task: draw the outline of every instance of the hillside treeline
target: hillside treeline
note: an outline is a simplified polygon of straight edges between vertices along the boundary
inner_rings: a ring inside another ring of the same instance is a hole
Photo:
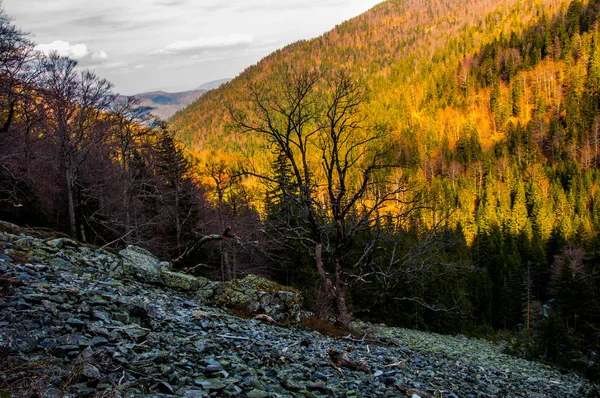
[[[422,212],[417,225],[433,225],[440,214],[448,214],[450,227],[464,237],[469,258],[481,278],[477,286],[476,312],[483,322],[497,329],[521,330],[524,347],[517,348],[567,366],[578,364],[584,367],[594,364],[599,326],[598,243],[599,228],[597,190],[599,179],[598,135],[599,111],[598,90],[600,45],[598,27],[599,3],[573,1],[556,14],[542,14],[519,33],[503,34],[463,57],[455,71],[457,79],[442,83],[441,79],[432,79],[421,110],[434,112],[443,121],[443,113],[459,111],[467,121],[451,137],[447,128],[442,135],[434,135],[427,122],[402,132],[400,140],[408,148],[414,137],[430,137],[415,144],[404,158],[405,164],[414,169],[413,178],[425,187],[431,199],[431,211]]]
[[[200,230],[198,222],[203,203],[201,192],[193,181],[190,163],[184,155],[183,149],[165,124],[151,117],[148,109],[140,107],[134,98],[123,99],[112,92],[112,84],[89,71],[78,69],[76,61],[54,54],[46,56],[36,51],[34,43],[2,11],[0,21],[0,218],[33,227],[45,227],[64,232],[81,241],[104,245],[139,244],[168,259],[177,258]]]

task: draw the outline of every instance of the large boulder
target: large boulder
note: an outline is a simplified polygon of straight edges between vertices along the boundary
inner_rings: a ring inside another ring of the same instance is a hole
[[[189,290],[193,291],[198,290],[200,285],[198,279],[191,275],[174,271],[168,270],[163,267],[162,272],[162,278],[166,286],[173,288],[176,288],[184,290]]]
[[[163,263],[162,270],[162,278],[165,285],[169,287],[188,291],[195,292],[197,301],[203,304],[209,303],[214,294],[214,292],[219,283],[200,276],[195,276],[188,274],[174,271],[171,267],[169,263]]]
[[[196,297],[197,301],[203,304],[208,304],[213,297],[220,283],[216,281],[212,281],[204,277],[199,276],[195,278],[198,282],[199,286],[196,292]]]
[[[146,250],[136,246],[130,245],[125,249],[120,251],[119,253],[122,259],[123,269],[124,273],[132,276],[142,282],[163,284],[162,273],[162,266],[161,261]]]
[[[289,323],[296,323],[300,321],[300,317],[301,305],[303,300],[301,295],[296,289],[278,284],[261,277],[254,275],[249,275],[244,278],[222,283],[217,287],[214,299],[216,304],[228,307],[236,307],[243,306],[252,313],[261,314],[266,314],[278,322]]]

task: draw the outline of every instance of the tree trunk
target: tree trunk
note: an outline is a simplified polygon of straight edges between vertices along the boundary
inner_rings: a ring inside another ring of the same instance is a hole
[[[334,211],[334,215],[336,226],[337,243],[333,253],[335,268],[335,289],[336,295],[335,300],[339,321],[346,327],[352,319],[352,315],[348,309],[346,298],[346,287],[343,276],[344,265],[344,261],[348,246],[349,247],[346,233],[344,226],[343,218],[339,212],[342,206],[339,200],[331,203],[335,203]]]
[[[84,243],[87,243],[87,240],[85,231],[85,227],[83,223],[80,223],[79,225],[80,237],[80,241]]]
[[[122,206],[125,212],[124,228],[125,230],[125,242],[128,246],[131,242],[130,230],[132,229],[131,222],[131,202],[130,193],[131,177],[129,172],[127,160],[125,151],[123,149],[121,152],[121,159],[122,157],[121,166],[122,171],[121,180],[123,185],[122,188]]]
[[[6,119],[1,129],[0,128],[0,133],[7,133],[12,122],[14,117],[14,110],[15,106],[14,102],[11,102],[8,109],[8,114]]]
[[[126,234],[124,239],[126,244],[128,245],[131,243],[131,239],[130,232],[132,228],[131,225],[131,201],[129,197],[128,181],[125,181],[123,189],[123,200],[122,205],[125,210],[125,232]]]
[[[335,299],[338,316],[339,320],[344,326],[348,326],[349,323],[352,319],[352,315],[348,309],[346,299],[346,288],[343,281],[342,272],[343,266],[341,258],[335,258],[335,290],[336,294]]]
[[[73,180],[72,173],[69,166],[67,165],[65,173],[67,189],[68,205],[68,209],[69,227],[70,235],[73,239],[77,239],[77,235],[76,220],[74,200],[73,184]]]
[[[315,243],[315,263],[319,277],[321,281],[325,295],[329,303],[335,304],[335,314],[340,322],[346,327],[351,320],[352,316],[348,309],[346,301],[345,287],[343,283],[342,272],[342,261],[338,258],[335,259],[335,285],[327,274],[324,267],[323,260],[323,247],[322,243]]]
[[[315,244],[315,255],[314,253],[315,264],[322,286],[324,292],[328,302],[329,303],[335,302],[335,294],[334,287],[331,281],[328,277],[324,267],[323,260],[323,246],[320,242]],[[320,315],[325,315],[324,313]]]
[[[176,179],[175,184],[175,218],[176,236],[177,256],[181,256],[184,250],[182,242],[182,227],[180,223],[179,212],[179,200],[180,190],[179,183]]]

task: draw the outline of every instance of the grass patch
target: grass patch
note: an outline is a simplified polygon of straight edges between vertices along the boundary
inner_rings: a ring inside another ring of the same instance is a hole
[[[348,336],[357,337],[353,331],[347,327],[340,324],[335,324],[325,319],[314,316],[309,317],[301,319],[301,325],[306,329],[312,331],[316,331],[324,335],[339,338],[347,337]]]

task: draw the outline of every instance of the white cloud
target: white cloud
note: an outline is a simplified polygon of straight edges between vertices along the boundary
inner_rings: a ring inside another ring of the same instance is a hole
[[[253,36],[249,35],[234,34],[226,36],[204,37],[200,37],[193,40],[181,41],[174,42],[159,50],[153,51],[152,54],[174,55],[175,54],[201,52],[201,51],[210,49],[215,50],[247,45],[251,44],[253,40]]]
[[[243,12],[268,10],[271,11],[290,11],[320,9],[336,7],[343,7],[348,5],[349,1],[347,0],[290,0],[283,2],[279,0],[244,0],[242,1],[237,1],[236,4],[238,10]]]
[[[106,62],[99,65],[98,66],[104,69],[118,69],[127,67],[127,63],[123,62]]]
[[[96,61],[103,62],[108,59],[108,56],[104,50],[99,51],[101,52],[92,53],[91,58]]]
[[[41,44],[38,48],[47,53],[52,49],[78,60],[80,66],[97,68],[107,78],[115,83],[118,91],[133,93],[146,91],[150,88],[167,87],[183,87],[191,82],[194,87],[205,81],[236,75],[274,50],[294,41],[314,37],[332,28],[337,24],[366,10],[382,0],[128,0],[83,1],[79,0],[0,0],[2,7],[24,31],[32,32],[32,38]]]
[[[69,57],[78,60],[85,57],[89,54],[89,50],[86,44],[76,44],[72,45],[66,41],[57,40],[53,42],[48,44],[40,44],[36,46],[36,49],[42,52],[47,55],[53,52],[57,52],[60,56]]]
[[[86,65],[97,65],[106,62],[108,58],[107,53],[103,50],[96,52],[92,52],[85,43],[72,44],[61,40],[57,40],[48,44],[40,44],[36,46],[36,49],[47,55],[53,52],[57,53],[61,56],[72,58]]]

